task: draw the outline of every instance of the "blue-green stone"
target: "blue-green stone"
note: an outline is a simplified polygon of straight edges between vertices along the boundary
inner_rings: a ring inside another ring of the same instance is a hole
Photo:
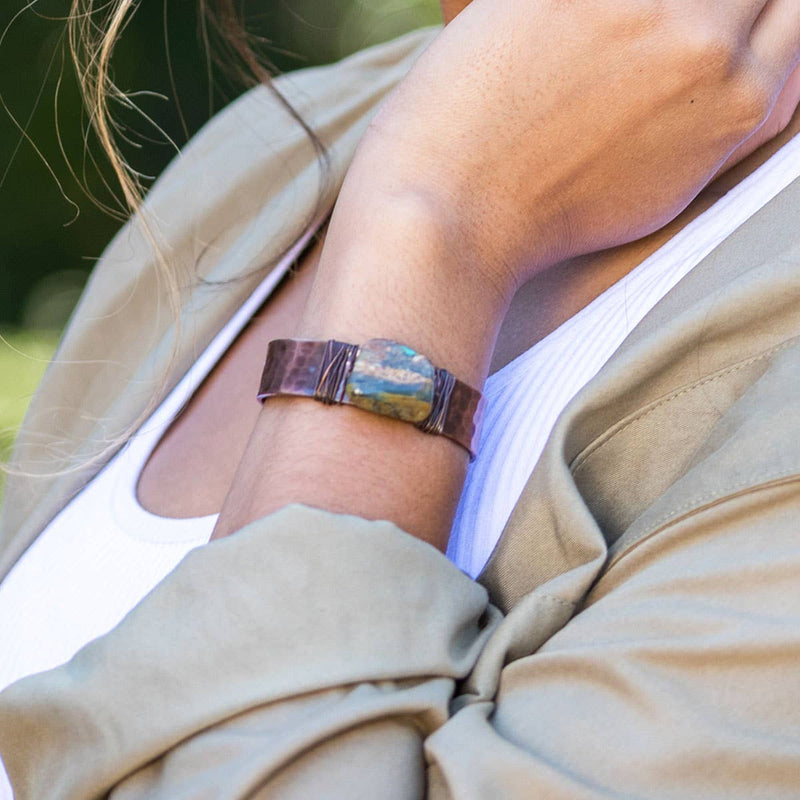
[[[427,358],[408,347],[389,340],[373,339],[360,346],[351,374],[346,383],[345,392],[351,405],[383,415],[410,422],[421,422],[430,415],[433,399],[435,369]]]

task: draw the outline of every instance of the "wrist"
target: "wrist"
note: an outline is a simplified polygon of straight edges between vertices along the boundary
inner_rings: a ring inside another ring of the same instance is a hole
[[[451,243],[452,233],[426,201],[413,193],[391,197],[371,195],[372,203],[363,203],[364,213],[340,199],[331,222],[309,300],[294,336],[305,339],[335,339],[360,345],[370,338],[387,338],[406,344],[472,387],[480,389],[487,373],[498,328],[507,304],[506,296],[482,276],[463,269]],[[213,536],[223,536],[288,503],[298,502],[333,511],[356,514],[369,519],[389,519],[408,532],[444,550],[468,460],[465,448],[443,436],[432,436],[407,423],[344,405],[327,406],[309,399],[277,397],[264,406]]]
[[[436,219],[441,234],[447,237],[462,266],[481,276],[489,288],[508,298],[536,272],[574,253],[568,209],[563,204],[563,189],[584,165],[573,165],[567,158],[564,166],[543,147],[521,148],[520,136],[531,134],[507,123],[520,120],[487,116],[483,102],[490,96],[502,95],[506,86],[467,81],[438,62],[429,64],[433,50],[453,49],[446,30],[423,56],[378,111],[361,140],[339,198],[368,211],[372,198],[382,196],[391,200],[412,198]]]
[[[510,285],[503,285],[470,262],[459,242],[456,227],[435,200],[417,191],[406,191],[390,196],[373,192],[368,203],[362,194],[357,205],[349,202],[344,191],[335,211],[308,302],[295,334],[299,338],[322,339],[332,338],[358,343],[374,338],[389,338],[408,345],[470,384],[479,387],[485,378],[498,329],[514,291]]]

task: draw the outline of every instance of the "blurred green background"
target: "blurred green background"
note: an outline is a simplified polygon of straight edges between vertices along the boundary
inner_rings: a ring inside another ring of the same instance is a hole
[[[86,115],[82,111],[77,85],[65,46],[65,22],[70,0],[4,0],[0,18],[0,310],[0,458],[6,456],[24,411],[92,266],[121,222],[97,209],[86,196],[84,187],[109,206],[115,203],[107,185],[114,181],[91,137],[85,142]],[[216,65],[209,76],[199,33],[198,0],[150,0],[141,3],[124,31],[113,59],[115,84],[127,92],[139,92],[137,103],[180,146],[208,117],[244,90]],[[244,0],[238,4],[249,29],[263,41],[263,54],[281,71],[334,61],[349,53],[419,27],[439,22],[438,0]],[[172,144],[137,117],[119,107],[119,118],[127,127],[124,154],[134,168],[148,176],[157,176],[176,151]]]

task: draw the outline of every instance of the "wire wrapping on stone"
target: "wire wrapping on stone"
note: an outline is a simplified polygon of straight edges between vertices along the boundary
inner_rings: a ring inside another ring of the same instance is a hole
[[[436,368],[434,380],[433,406],[430,415],[422,422],[416,426],[424,432],[439,435],[443,432],[451,395],[456,381],[455,377],[445,369]]]
[[[344,398],[346,382],[351,371],[358,351],[358,346],[334,340],[328,340],[322,362],[314,394],[315,399],[326,404],[341,404]]]

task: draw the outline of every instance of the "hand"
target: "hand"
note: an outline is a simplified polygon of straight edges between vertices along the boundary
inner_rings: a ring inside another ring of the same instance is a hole
[[[719,169],[743,157],[784,125],[800,98],[798,73],[787,83],[800,53],[800,4],[787,0],[604,0],[595,3],[516,0],[475,0],[443,32],[377,116],[360,149],[348,179],[358,189],[343,192],[342,202],[359,204],[361,218],[370,213],[376,194],[423,196],[442,225],[449,226],[461,267],[483,271],[503,291],[511,291],[538,269],[562,259],[641,237],[675,217]],[[780,94],[779,112],[769,116]]]

